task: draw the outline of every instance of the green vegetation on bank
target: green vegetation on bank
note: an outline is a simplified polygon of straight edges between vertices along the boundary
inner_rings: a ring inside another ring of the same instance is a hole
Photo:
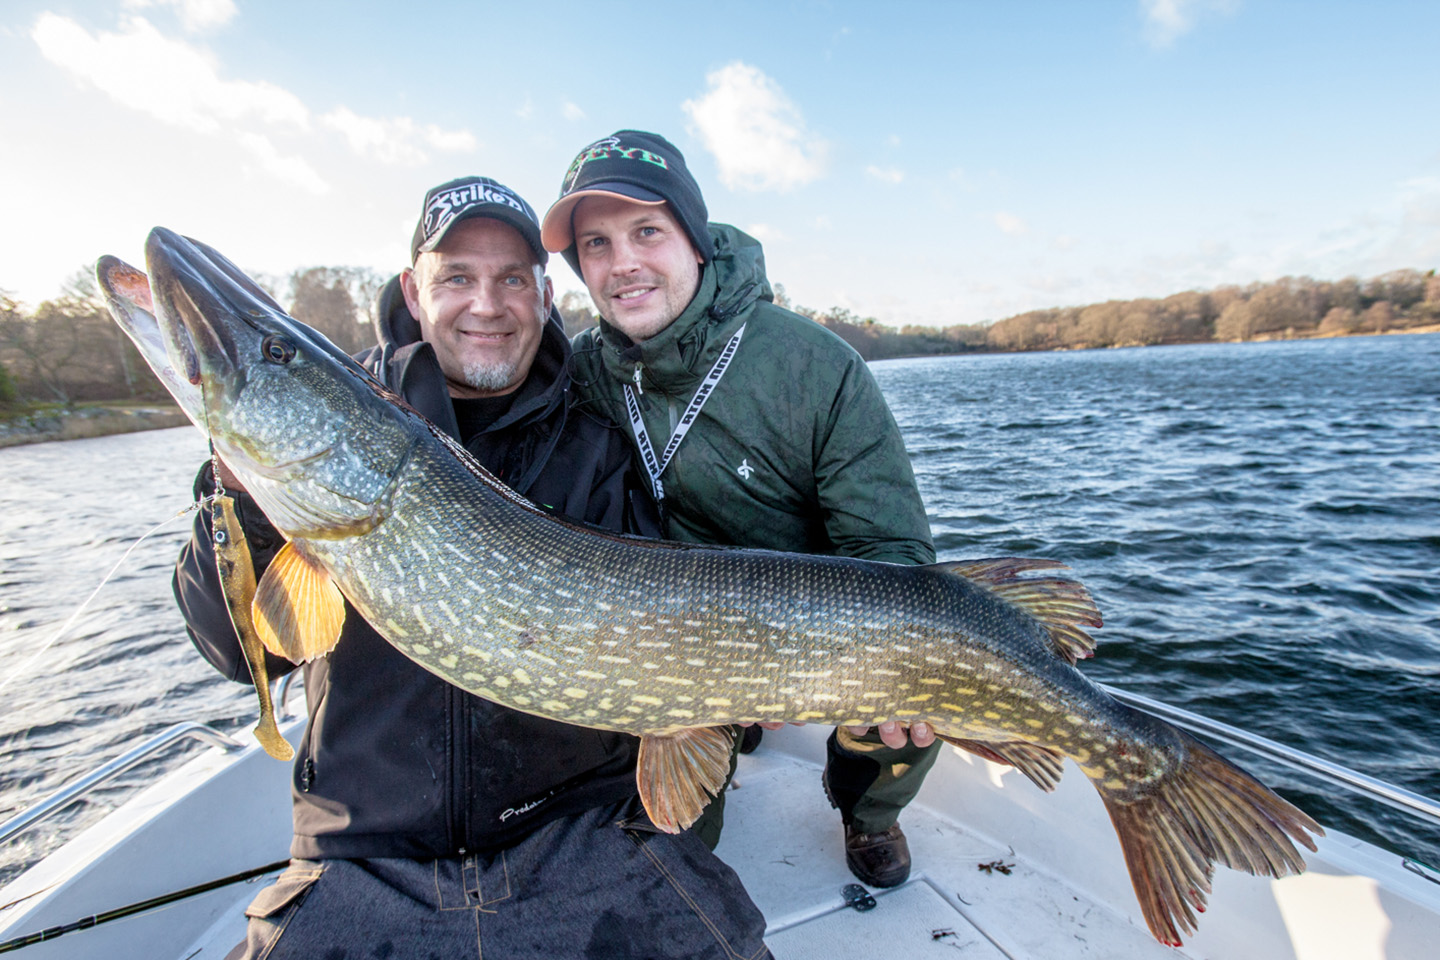
[[[819,311],[789,302],[781,285],[776,287],[776,301],[823,324],[851,344],[866,359],[997,351],[1027,351],[1354,335],[1440,326],[1440,280],[1435,271],[1398,270],[1366,280],[1351,278],[1333,282],[1289,277],[1270,283],[1180,293],[1161,299],[1141,299],[1032,311],[986,324],[893,327],[841,308]],[[0,418],[32,413],[41,403],[70,408],[86,402],[169,403],[167,393],[108,314],[88,271],[81,271],[68,283],[61,296],[29,310],[0,290]],[[281,277],[259,278],[292,315],[322,332],[340,347],[352,353],[374,341],[365,309],[385,278],[365,268],[312,267]],[[588,297],[571,291],[557,304],[571,334],[595,322]]]

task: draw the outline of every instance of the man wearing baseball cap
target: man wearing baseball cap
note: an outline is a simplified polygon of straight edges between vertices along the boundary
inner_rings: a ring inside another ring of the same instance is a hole
[[[644,815],[636,789],[636,737],[563,724],[501,707],[450,685],[403,656],[351,609],[334,652],[304,667],[310,718],[294,764],[292,865],[250,905],[247,940],[236,957],[429,956],[579,957],[592,955],[700,958],[765,957],[763,918],[736,878],[695,836],[659,834]],[[493,179],[466,176],[427,191],[411,245],[411,265],[382,288],[374,315],[379,344],[355,359],[513,488],[546,511],[620,532],[659,535],[658,518],[618,428],[570,403],[569,348],[555,311],[538,221],[526,201]],[[216,574],[206,510],[177,567],[176,594],[196,645],[227,677],[249,679]],[[238,495],[240,513],[261,574],[283,541],[247,495]],[[297,666],[271,657],[272,677]],[[196,486],[203,496],[214,488],[207,469]]]
[[[542,239],[548,250],[561,253],[584,281],[602,319],[574,341],[577,391],[595,408],[628,428],[673,539],[918,564],[935,561],[928,524],[897,425],[861,357],[817,323],[774,305],[759,243],[732,226],[710,223],[704,198],[679,149],[657,134],[623,129],[580,150],[564,176],[559,198],[543,218]],[[902,883],[911,869],[908,847],[897,820],[936,757],[932,731],[917,724],[913,742],[892,722],[875,731],[839,730],[830,737],[824,785],[845,826],[847,865],[865,883],[882,888]],[[719,840],[724,792],[694,827],[712,846]]]

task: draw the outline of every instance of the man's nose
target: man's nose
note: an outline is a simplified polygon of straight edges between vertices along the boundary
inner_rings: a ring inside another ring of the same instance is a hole
[[[631,273],[638,269],[640,265],[638,251],[638,247],[627,238],[621,238],[612,242],[611,272],[616,275],[623,275]]]
[[[483,280],[475,284],[470,301],[470,313],[481,316],[492,316],[503,313],[503,301],[497,284],[487,280]]]

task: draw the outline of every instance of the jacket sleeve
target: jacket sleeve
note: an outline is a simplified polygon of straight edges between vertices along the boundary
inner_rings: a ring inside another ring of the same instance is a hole
[[[816,438],[815,467],[816,489],[828,536],[837,554],[876,561],[909,564],[933,564],[935,557],[928,521],[901,433],[875,380],[858,355],[849,364]]]
[[[228,679],[249,684],[253,682],[225,603],[214,556],[212,520],[209,509],[198,509],[191,540],[182,548],[172,583],[172,588],[192,641],[203,657]],[[236,508],[250,548],[258,579],[284,541],[247,493],[235,493]],[[199,472],[195,484],[196,500],[209,496],[215,491],[211,464],[206,463]],[[271,679],[292,671],[296,665],[267,653],[265,661]]]

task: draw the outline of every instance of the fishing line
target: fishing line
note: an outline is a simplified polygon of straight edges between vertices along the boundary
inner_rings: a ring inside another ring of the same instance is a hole
[[[218,455],[211,440],[209,445],[216,490],[209,496],[191,503],[181,510],[157,524],[133,542],[90,594],[52,636],[35,651],[26,662],[0,681],[0,693],[16,678],[24,675],[70,628],[103,588],[126,562],[135,549],[164,527],[192,511],[210,504],[225,493],[220,477]],[[210,434],[208,398],[206,394],[206,384],[203,377],[200,384],[202,396],[202,409],[205,414],[207,440]]]
[[[130,545],[90,594],[52,636],[41,645],[24,664],[0,680],[0,693],[14,680],[25,674],[43,654],[47,652],[70,628],[81,614],[85,611],[101,590],[114,576],[125,563],[136,548],[164,527],[213,500],[214,495],[190,504],[173,515],[161,521],[134,541]]]

